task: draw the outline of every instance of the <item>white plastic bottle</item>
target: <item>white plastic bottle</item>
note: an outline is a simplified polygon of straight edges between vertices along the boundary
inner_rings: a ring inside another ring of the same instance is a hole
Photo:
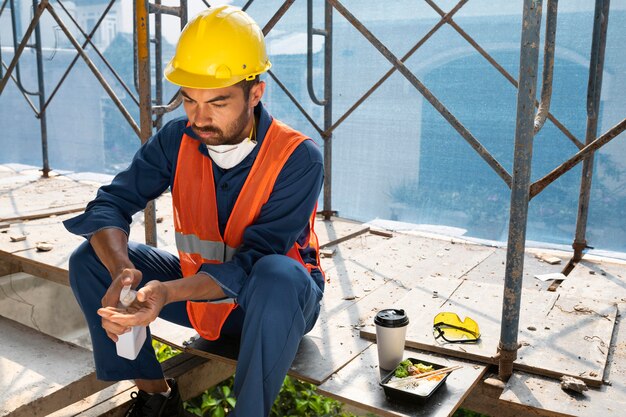
[[[131,360],[135,360],[144,343],[146,338],[146,328],[143,326],[133,326],[131,331],[118,336],[118,340],[116,343],[116,348],[118,356]],[[125,308],[131,305],[136,297],[136,293],[129,285],[122,288],[120,295],[120,308]]]

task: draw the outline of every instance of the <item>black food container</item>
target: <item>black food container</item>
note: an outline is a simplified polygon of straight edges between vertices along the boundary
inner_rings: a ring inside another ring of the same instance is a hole
[[[426,392],[416,392],[409,388],[397,387],[388,384],[394,376],[395,370],[383,377],[380,383],[384,391],[387,398],[391,400],[397,400],[405,402],[418,403],[426,402],[445,382],[449,374],[449,373],[444,374],[444,377],[436,383],[428,382],[428,384],[432,384],[432,387]],[[406,358],[414,364],[421,363],[427,366],[432,366],[433,370],[445,368],[446,366],[415,358]]]

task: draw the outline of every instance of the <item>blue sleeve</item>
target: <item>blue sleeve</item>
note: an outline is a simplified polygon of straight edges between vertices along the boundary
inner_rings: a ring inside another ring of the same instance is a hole
[[[183,129],[186,122],[180,119],[176,119],[165,126],[138,150],[128,168],[116,175],[110,184],[103,186],[98,190],[96,198],[88,204],[83,214],[63,222],[66,229],[72,233],[88,238],[97,231],[106,228],[117,228],[123,230],[128,236],[133,215],[144,208],[149,201],[158,197],[171,185]]]
[[[316,205],[323,181],[323,159],[318,146],[311,140],[306,140],[296,148],[284,166],[278,177],[269,199],[262,209],[256,222],[245,230],[242,245],[236,255],[230,261],[220,264],[203,264],[199,271],[211,275],[229,297],[236,298],[256,262],[264,256],[272,254],[286,254],[303,232],[308,234],[308,225],[310,217]]]

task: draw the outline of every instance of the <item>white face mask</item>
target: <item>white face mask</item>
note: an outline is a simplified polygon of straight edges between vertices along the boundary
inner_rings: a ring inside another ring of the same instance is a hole
[[[255,147],[257,143],[249,138],[245,138],[241,143],[233,145],[206,145],[210,156],[214,163],[216,163],[221,169],[229,169],[237,165],[251,153]]]

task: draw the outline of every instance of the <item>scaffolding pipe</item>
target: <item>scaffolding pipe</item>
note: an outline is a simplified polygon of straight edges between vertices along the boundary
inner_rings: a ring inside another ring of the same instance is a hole
[[[137,71],[136,75],[138,83],[140,119],[140,131],[139,136],[142,144],[146,143],[152,134],[152,113],[151,90],[150,46],[148,10],[147,0],[135,0],[135,22],[137,53]],[[147,205],[144,211],[145,243],[153,247],[157,247],[155,203],[152,199]]]
[[[323,134],[323,131],[312,118],[298,101],[291,91],[285,86],[271,70],[269,70],[268,74],[283,91],[296,107],[302,114],[317,132],[321,135]]]
[[[482,56],[499,72],[516,88],[518,88],[518,81],[491,56],[469,35],[453,20],[451,18],[448,23],[451,27],[471,45],[475,48],[478,53]],[[548,111],[547,117],[572,143],[580,149],[584,148],[584,144],[579,140],[555,117]],[[431,0],[425,0],[435,11],[443,17],[445,13]]]
[[[596,0],[592,41],[592,46],[590,60],[587,100],[587,117],[586,140],[587,145],[593,142],[597,134],[598,118],[601,93],[605,51],[609,13],[610,0]],[[583,253],[588,247],[586,239],[586,233],[594,164],[594,153],[590,153],[583,161],[575,239],[572,245],[574,250],[573,263],[581,260]]]
[[[324,98],[323,100],[318,99],[313,86],[313,36],[316,35],[327,37],[327,31],[313,28],[313,0],[307,0],[307,88],[309,96],[314,104],[321,106],[325,106],[326,102]],[[327,41],[325,40],[325,46]]]
[[[265,37],[270,32],[275,25],[289,9],[296,0],[286,0],[272,17],[263,28],[262,31]],[[249,2],[247,6],[252,2]]]
[[[43,164],[42,171],[42,175],[44,178],[48,178],[50,169],[48,153],[47,122],[45,107],[45,85],[44,80],[43,57],[41,41],[41,27],[38,21],[35,30],[35,40],[36,60],[38,84],[39,112],[37,116],[40,121],[41,144],[42,150],[42,160]],[[33,10],[37,10],[38,1],[36,0],[32,0]]]
[[[44,10],[48,7],[48,0],[41,0],[41,1],[35,10],[33,18],[24,35],[23,39],[14,51],[13,59],[7,68],[1,80],[0,78],[0,95],[1,95],[13,71],[16,67],[18,65],[19,59],[25,48],[29,39],[34,31]],[[18,84],[19,86],[19,78],[17,78]]]
[[[26,101],[29,106],[37,116],[38,110],[28,95],[23,89],[19,88],[19,84],[17,79],[15,78],[13,74],[11,74],[10,77],[15,83],[18,89]],[[5,71],[7,67],[3,61],[2,64],[1,68],[5,69]],[[0,68],[0,73],[2,73],[1,69]]]
[[[547,12],[543,62],[542,77],[542,83],[540,96],[541,98],[535,118],[534,123],[534,134],[536,135],[542,128],[547,118],[550,107],[552,92],[556,34],[557,24],[558,0],[547,0]]]
[[[155,103],[161,105],[163,102],[163,79],[162,56],[162,14],[156,10],[160,10],[161,6],[161,0],[155,0],[155,4],[149,3],[149,13],[154,13],[154,21],[155,25],[153,43],[154,43],[155,65]],[[151,112],[157,116],[153,122],[153,126],[157,131],[161,128],[163,120],[162,115],[157,115],[152,108]],[[174,8],[178,12],[180,8]]]
[[[158,130],[162,124],[162,116],[167,113],[173,111],[182,104],[182,97],[179,89],[167,104],[163,104],[163,95],[162,48],[162,25],[160,13],[164,7],[169,11],[165,14],[171,14],[175,11],[180,20],[180,25],[181,33],[187,23],[187,0],[180,0],[179,7],[166,7],[161,4],[161,0],[157,0],[156,4],[149,4],[149,13],[155,13],[155,79],[156,87],[155,92],[157,97],[155,103],[152,107],[151,112],[156,118],[153,124]]]
[[[17,50],[18,28],[21,27],[18,14],[19,9],[16,8],[14,0],[11,0],[11,16],[12,30],[13,44],[14,50]],[[22,84],[20,67],[19,61],[15,69],[15,76],[17,84],[20,90],[24,91],[27,95],[37,95],[37,92],[27,90]],[[29,40],[30,36],[24,38],[25,40]],[[32,45],[28,45],[26,46],[32,47]]]
[[[1,7],[0,5],[0,14],[1,16],[5,8],[7,3],[8,3],[8,0],[3,0],[2,5]]]
[[[453,16],[458,10],[466,4],[468,0],[460,0],[454,8],[447,13],[441,13],[442,19],[435,25],[399,60],[404,63],[428,40],[431,38],[440,27],[447,23],[450,23]],[[397,67],[393,66],[383,76],[340,117],[335,122],[330,128],[328,132],[332,132],[370,96],[393,74],[397,71]]]
[[[139,137],[140,136],[140,132],[139,128],[130,114],[107,82],[81,46],[68,29],[47,0],[43,0],[46,4],[48,11],[85,62],[96,78],[100,83],[114,103],[118,108],[131,127]]]
[[[527,221],[534,127],[534,111],[538,66],[538,47],[540,38],[542,0],[524,0],[523,19],[520,54],[519,86],[518,91],[513,174],[511,188],[510,213],[501,326],[501,333],[499,345],[499,375],[502,380],[507,380],[511,376],[513,363],[517,356],[519,324]]]
[[[173,111],[182,104],[182,96],[180,93],[180,89],[177,92],[167,105],[156,105],[152,107],[152,112],[154,115],[161,116],[166,113]]]
[[[85,38],[81,48],[85,49],[89,45],[91,45],[94,51],[116,79],[129,96],[137,105],[139,104],[137,98],[135,97],[119,75],[102,54],[91,41],[95,33],[99,28],[104,19],[114,4],[116,0],[111,0],[92,29],[88,34],[82,29],[61,1],[57,0],[57,2],[65,12],[68,17],[74,24]],[[72,60],[50,95],[47,100],[43,109],[47,108],[62,85],[80,56],[81,55],[77,53]]]
[[[332,46],[333,40],[332,36],[333,32],[333,7],[329,2],[325,2],[325,32],[324,55],[324,133],[321,138],[324,140],[324,170],[325,180],[323,188],[323,215],[325,220],[330,220],[333,213],[332,206],[332,144],[333,135],[329,130],[332,124],[332,56],[333,50]]]
[[[148,4],[149,10],[148,8],[149,13],[155,14],[155,17],[164,14],[180,17],[181,15],[181,10],[182,6],[166,6],[161,4],[160,0],[156,0],[155,4],[151,3]]]
[[[478,154],[496,173],[510,188],[511,186],[511,176],[506,170],[469,131],[432,93],[405,65],[401,60],[397,57],[377,38],[352,14],[337,0],[327,0],[347,20],[387,59],[395,66],[398,70],[444,118]]]
[[[553,170],[545,176],[531,185],[530,192],[530,197],[531,199],[538,194],[551,183],[570,170],[580,162],[605,145],[620,134],[626,130],[626,119],[625,118],[606,132],[591,142],[569,159]]]

